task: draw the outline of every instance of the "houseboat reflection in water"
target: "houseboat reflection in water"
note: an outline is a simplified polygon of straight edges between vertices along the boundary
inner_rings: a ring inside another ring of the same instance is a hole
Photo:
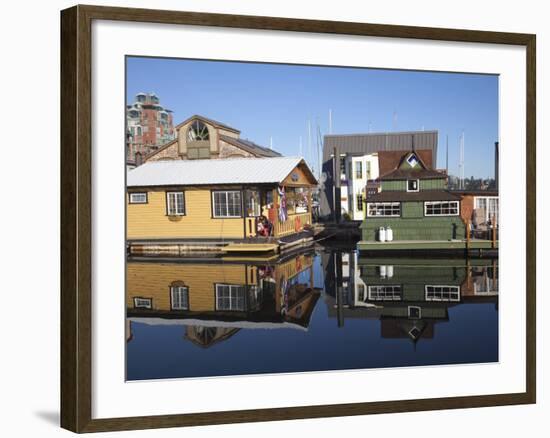
[[[291,256],[273,263],[262,260],[250,260],[242,261],[237,258],[226,258],[216,261],[164,263],[152,262],[129,262],[127,270],[127,315],[130,327],[133,322],[151,325],[171,325],[184,327],[185,339],[202,347],[208,347],[230,338],[241,329],[268,329],[287,328],[301,330],[307,329],[311,315],[320,294],[313,286],[313,252]]]
[[[385,338],[407,338],[416,343],[421,338],[428,339],[435,337],[435,326],[442,322],[449,322],[449,308],[463,304],[481,304],[492,303],[498,311],[498,259],[462,259],[392,258],[359,258],[357,253],[341,252],[333,252],[325,255],[326,289],[325,299],[329,316],[336,319],[339,327],[344,326],[346,319],[361,318],[380,319],[380,337]]]
[[[127,376],[128,380],[388,367],[498,362],[498,259],[363,258],[353,251],[320,248],[273,259],[227,257],[206,260],[158,259],[129,260],[127,264]]]

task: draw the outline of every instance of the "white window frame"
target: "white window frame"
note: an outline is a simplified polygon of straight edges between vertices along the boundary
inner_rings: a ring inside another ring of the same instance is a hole
[[[367,205],[367,216],[370,217],[401,217],[401,203],[399,202],[368,202]],[[398,206],[399,208],[399,213],[397,214],[371,214],[370,209],[371,204],[372,205],[386,207],[393,207]]]
[[[451,216],[459,216],[460,214],[460,204],[458,200],[456,201],[425,201],[424,204],[424,216],[432,217]],[[456,208],[457,212],[456,213],[452,213],[444,214],[445,213],[437,214],[428,214],[427,210],[429,205],[445,204],[456,204]]]
[[[422,319],[422,308],[418,306],[408,306],[407,310],[407,314],[409,319],[413,319],[417,320]],[[418,317],[412,317],[411,314],[411,310],[414,309],[418,310]]]
[[[170,300],[172,310],[189,310],[189,287],[182,285],[177,285],[175,286],[170,286]],[[186,296],[185,300],[182,299],[182,297],[177,295],[182,293]],[[186,305],[178,304],[183,301],[186,301]],[[176,301],[178,303],[176,306]]]
[[[381,285],[368,285],[368,299],[371,301],[402,301],[402,286],[399,284],[386,285],[385,284]],[[398,295],[395,294],[398,293]]]
[[[363,165],[362,161],[357,160],[359,161],[354,161],[354,170],[353,168],[354,175],[354,179],[358,180],[362,180],[364,177],[363,169]],[[360,176],[357,175],[360,174]]]
[[[410,179],[406,180],[406,185],[407,183],[406,190],[408,192],[419,192],[420,188],[420,180],[418,179]],[[409,187],[409,182],[411,181],[416,181],[416,187],[418,187],[414,190],[410,190]]]
[[[431,302],[460,302],[460,286],[452,285],[425,285],[425,300]],[[450,289],[449,294],[454,294],[448,298],[443,298],[443,288],[447,288]],[[431,291],[433,296],[429,296]],[[431,288],[433,290],[428,290]]]
[[[497,202],[496,217],[496,222],[498,225],[499,221],[499,214],[500,206],[499,197],[497,196],[475,196],[474,199],[474,209],[479,209],[478,204],[478,200],[482,199],[486,201],[485,215],[484,222],[488,222],[491,218],[489,214],[489,208],[488,208],[490,200],[496,200]]]
[[[132,192],[134,193],[129,193],[129,203],[132,204],[146,204],[148,203],[148,199],[147,192]],[[140,201],[135,199],[136,196],[141,196],[145,197]]]
[[[152,309],[152,298],[136,297],[134,297],[134,308],[139,308]],[[140,302],[141,299],[141,304]]]
[[[242,192],[239,190],[213,190],[211,195],[212,197],[212,218],[239,218],[243,217],[242,198]],[[239,196],[239,207],[240,215],[229,215],[228,212],[228,195],[231,193],[237,193]],[[216,212],[216,194],[225,194],[225,215],[218,215]]]
[[[166,191],[166,212],[167,216],[185,216],[186,212],[185,200],[185,196],[183,191]],[[176,211],[172,211],[170,203],[170,199],[171,195],[181,195],[182,202],[181,207],[181,211],[178,210],[177,200],[175,201],[175,205]]]
[[[231,284],[219,283],[215,283],[215,302],[216,310],[223,311],[246,311],[246,285]],[[229,308],[220,308],[219,303],[219,298],[220,290],[223,286],[223,288],[228,288],[229,292]],[[238,297],[236,294],[241,291],[243,292],[243,305],[241,309],[233,305],[233,301],[237,301]]]

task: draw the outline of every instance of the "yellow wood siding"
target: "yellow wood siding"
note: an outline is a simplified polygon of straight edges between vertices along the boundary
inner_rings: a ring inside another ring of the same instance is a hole
[[[211,190],[204,188],[188,188],[183,190],[185,201],[185,216],[166,216],[166,191],[157,189],[147,191],[148,203],[144,204],[129,204],[127,195],[127,239],[189,238],[244,238],[244,218],[212,218],[211,209]]]
[[[303,187],[312,186],[316,184],[315,180],[311,178],[310,174],[305,171],[302,164],[294,168],[290,174],[285,178],[281,185],[292,187]]]
[[[205,311],[215,311],[215,284],[231,284],[242,285],[246,284],[247,271],[245,265],[171,264],[145,263],[133,263],[127,263],[127,287],[126,302],[129,309],[134,309],[134,297],[147,298],[152,298],[152,310],[158,310],[167,311],[171,310],[170,291],[171,284],[175,282],[181,282],[189,288],[189,310],[198,312]],[[256,273],[252,274],[248,272],[249,278],[256,280]],[[248,268],[256,271],[258,268]]]

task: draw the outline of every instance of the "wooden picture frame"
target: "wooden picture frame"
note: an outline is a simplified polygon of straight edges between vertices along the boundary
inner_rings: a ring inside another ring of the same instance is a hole
[[[61,290],[61,426],[75,432],[90,432],[265,421],[448,409],[536,403],[536,174],[535,157],[536,120],[536,79],[535,75],[536,35],[511,33],[310,20],[267,17],[88,6],[76,6],[61,12]],[[187,414],[98,419],[92,419],[92,298],[91,293],[92,201],[91,110],[92,106],[91,73],[92,68],[91,27],[93,20],[105,20],[286,31],[464,42],[517,45],[526,47],[526,143],[527,183],[526,240],[526,391],[521,393],[343,404]]]

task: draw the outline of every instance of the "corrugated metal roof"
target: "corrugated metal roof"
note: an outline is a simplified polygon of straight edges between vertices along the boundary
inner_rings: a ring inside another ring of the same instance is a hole
[[[303,159],[299,157],[271,157],[269,158],[247,158],[225,159],[152,161],[146,163],[128,172],[127,187],[163,186],[178,185],[187,186],[200,185],[244,184],[281,183]]]
[[[324,138],[323,157],[323,161],[329,160],[334,151],[334,148],[338,148],[339,153],[360,154],[367,154],[382,151],[404,151],[414,149],[428,149],[432,150],[434,164],[436,161],[437,153],[438,131],[412,131],[410,132],[400,132],[378,133],[337,135],[326,135]]]

